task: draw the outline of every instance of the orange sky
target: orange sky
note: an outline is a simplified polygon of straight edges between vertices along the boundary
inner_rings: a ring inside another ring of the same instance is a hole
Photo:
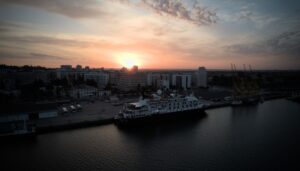
[[[156,4],[156,1],[149,0],[143,1],[138,0],[126,1],[117,0],[97,1],[90,0],[80,1],[75,0],[71,2],[58,0],[48,1],[44,0],[38,1],[31,0],[25,1],[2,1],[0,7],[0,63],[14,65],[38,65],[50,67],[57,67],[64,64],[111,68],[129,67],[136,64],[141,68],[183,68],[188,69],[203,66],[218,69],[230,69],[230,63],[234,63],[239,66],[250,64],[255,68],[265,69],[274,69],[299,68],[300,63],[295,56],[297,42],[300,38],[298,32],[289,32],[281,35],[284,31],[295,29],[292,24],[282,28],[278,26],[281,21],[275,12],[270,15],[268,10],[257,11],[256,6],[246,3],[237,3],[233,6],[221,0],[208,1],[204,0],[196,4],[192,1],[178,1],[166,0],[164,4]],[[259,6],[260,0],[252,2]],[[272,29],[276,23],[277,30]]]

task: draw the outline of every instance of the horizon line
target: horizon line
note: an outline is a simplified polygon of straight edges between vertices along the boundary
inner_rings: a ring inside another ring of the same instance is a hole
[[[196,68],[137,68],[140,70],[169,70],[167,71],[176,70],[198,70],[199,67],[205,67],[206,70],[214,71],[212,70],[219,71],[232,71],[229,67],[228,69],[220,68],[208,68],[204,66],[200,66]],[[59,69],[61,65],[70,65],[68,64],[61,64],[60,66],[56,67],[50,67],[39,65],[14,65],[4,64],[0,64],[0,66],[2,65],[6,66],[15,67],[22,67],[26,66],[35,67],[42,67],[48,69]],[[252,69],[252,71],[300,71],[300,69]],[[102,68],[106,70],[120,70],[123,68],[127,68],[125,67],[118,67],[120,68],[112,67],[107,67],[107,68],[102,66],[100,67],[93,67],[87,66],[88,67],[90,67],[90,69],[102,69]],[[250,71],[249,69],[243,70],[245,69],[238,69],[235,71]],[[78,65],[71,65],[72,67],[72,69],[76,69],[76,66]],[[82,66],[84,70],[84,68],[85,66]],[[126,69],[130,69],[132,68],[128,68]]]

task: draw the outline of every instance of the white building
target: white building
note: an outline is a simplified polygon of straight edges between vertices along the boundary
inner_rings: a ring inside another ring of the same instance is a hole
[[[76,68],[77,71],[81,71],[82,70],[82,66],[81,65],[77,65]]]
[[[98,94],[98,89],[94,87],[88,86],[79,86],[81,87],[72,88],[70,91],[70,96],[74,98],[80,99],[83,98],[92,97],[96,97],[100,96]]]
[[[198,71],[197,69],[195,76],[196,74],[196,86],[199,87],[207,87],[207,72],[205,68],[206,67],[199,67]]]
[[[60,69],[66,71],[71,71],[72,69],[72,65],[61,65]]]
[[[102,68],[101,70],[90,69],[87,65],[84,70],[81,65],[77,65],[76,68],[72,68],[72,65],[60,65],[62,66],[58,69],[57,70],[57,78],[61,79],[65,78],[70,81],[82,78],[86,81],[88,80],[92,80],[96,82],[98,87],[101,88],[103,88],[108,84],[109,80],[109,74],[105,72],[104,73]]]
[[[122,71],[119,73],[119,77],[117,87],[118,89],[123,91],[138,90],[140,87],[144,87],[146,84],[146,74],[141,72],[134,72],[126,71]]]
[[[58,69],[57,70],[57,78],[61,79],[64,78],[69,78],[67,77],[71,74],[69,73],[72,73],[72,65],[60,65],[62,66]]]
[[[147,86],[152,86],[156,88],[168,88],[169,90],[170,86],[170,74],[162,73],[149,73],[147,76]]]
[[[190,74],[173,74],[172,77],[172,86],[176,88],[181,88],[185,90],[189,88],[191,88],[191,81],[192,75]]]
[[[87,80],[93,80],[97,83],[98,87],[103,88],[108,84],[109,80],[109,74],[102,72],[85,72],[84,74],[84,78],[85,82]]]

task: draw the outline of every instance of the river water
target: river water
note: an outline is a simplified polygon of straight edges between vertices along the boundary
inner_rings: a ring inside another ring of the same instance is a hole
[[[229,107],[207,110],[203,117],[184,120],[159,123],[126,129],[120,129],[113,124],[38,135],[35,140],[20,140],[16,142],[1,142],[1,161],[0,170],[12,170],[16,169],[29,170],[295,170],[299,170],[300,152],[299,148],[300,142],[300,104],[284,100],[272,100],[254,106],[240,107]]]

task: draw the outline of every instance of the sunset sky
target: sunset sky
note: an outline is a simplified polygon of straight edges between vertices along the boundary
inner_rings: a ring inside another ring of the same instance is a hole
[[[57,67],[62,64],[79,64],[94,67],[117,68],[137,64],[141,68],[196,68],[201,65],[211,69],[230,69],[230,63],[234,63],[241,68],[243,64],[251,64],[254,69],[300,69],[300,1],[291,0],[176,0],[46,0],[0,0],[0,63],[12,65],[38,65],[50,67]]]

